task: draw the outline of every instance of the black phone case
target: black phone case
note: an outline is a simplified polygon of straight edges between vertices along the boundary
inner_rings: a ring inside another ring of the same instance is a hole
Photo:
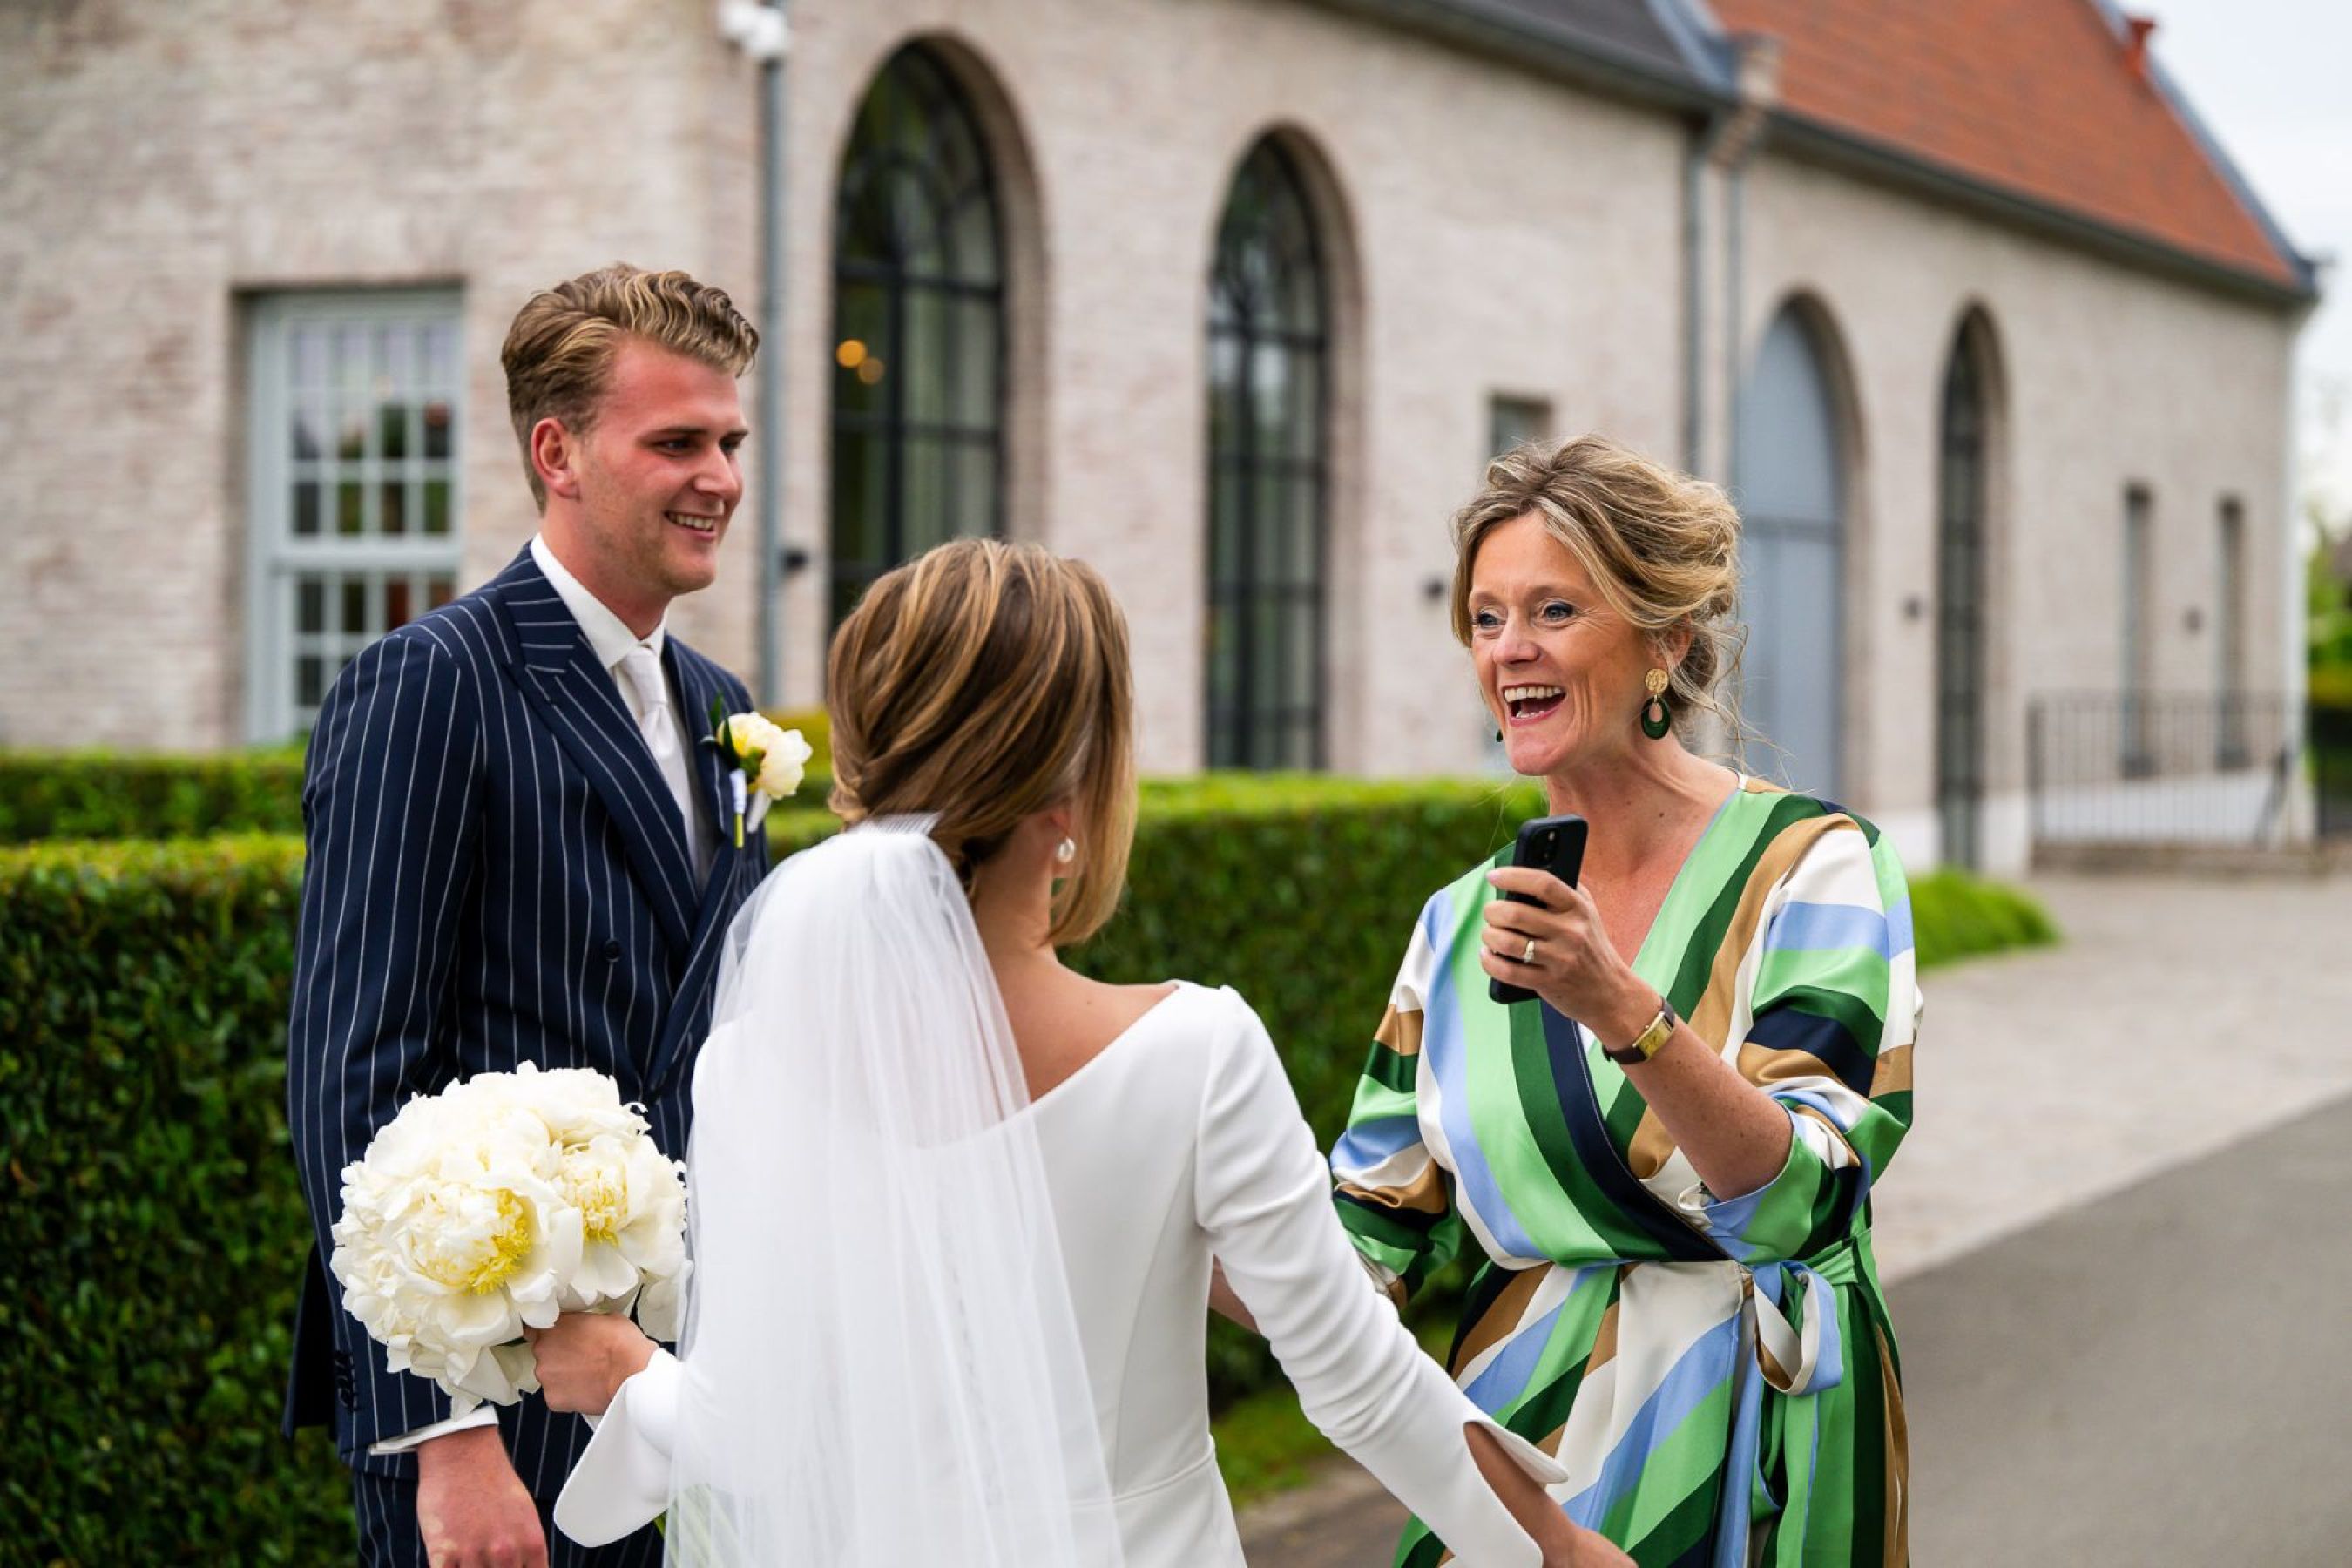
[[[1520,826],[1514,847],[1512,864],[1546,870],[1571,887],[1577,883],[1589,833],[1587,820],[1573,815],[1532,818]],[[1489,996],[1495,1002],[1506,1004],[1534,1000],[1534,992],[1489,975]],[[1549,856],[1531,860],[1532,847],[1548,830],[1556,833]],[[1500,896],[1513,902],[1532,903],[1537,901],[1520,894],[1507,893]]]

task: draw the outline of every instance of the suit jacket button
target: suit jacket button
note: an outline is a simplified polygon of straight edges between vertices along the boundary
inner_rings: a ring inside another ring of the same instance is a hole
[[[604,944],[603,954],[606,963],[617,963],[622,955],[622,945],[617,939],[610,939]]]

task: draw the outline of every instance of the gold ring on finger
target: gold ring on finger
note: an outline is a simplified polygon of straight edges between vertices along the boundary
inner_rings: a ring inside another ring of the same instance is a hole
[[[1534,963],[1538,945],[1536,937],[1530,936],[1527,941],[1525,948],[1519,961],[1523,965]]]

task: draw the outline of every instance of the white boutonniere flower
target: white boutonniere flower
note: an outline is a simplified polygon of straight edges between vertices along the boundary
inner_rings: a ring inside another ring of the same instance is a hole
[[[717,745],[729,772],[734,818],[733,844],[740,848],[747,829],[757,830],[770,805],[797,792],[814,749],[797,730],[785,730],[757,712],[726,714],[723,704],[714,698],[711,710],[714,731],[708,742]]]

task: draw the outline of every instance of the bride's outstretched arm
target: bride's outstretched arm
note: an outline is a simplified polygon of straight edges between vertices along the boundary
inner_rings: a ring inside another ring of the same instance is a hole
[[[1196,1209],[1236,1300],[1268,1339],[1311,1420],[1424,1520],[1469,1568],[1611,1562],[1580,1554],[1606,1545],[1571,1524],[1538,1484],[1568,1479],[1554,1461],[1477,1409],[1404,1330],[1390,1300],[1372,1288],[1329,1205],[1329,1177],[1278,1059],[1257,1018],[1237,1005],[1234,1021],[1213,1044],[1201,1113]]]

